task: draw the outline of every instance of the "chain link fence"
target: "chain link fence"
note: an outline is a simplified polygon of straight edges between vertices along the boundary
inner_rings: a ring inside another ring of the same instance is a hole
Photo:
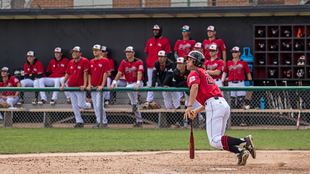
[[[113,128],[117,129],[124,128],[163,129],[161,128],[178,129],[188,129],[187,121],[182,118],[187,105],[188,98],[187,94],[189,90],[185,88],[140,88],[139,92],[131,88],[119,87],[109,92],[106,87],[105,92],[96,92],[94,87],[93,92],[80,91],[79,88],[65,88],[66,92],[70,92],[69,99],[62,90],[58,94],[55,99],[55,88],[14,88],[14,91],[23,91],[23,102],[20,106],[18,102],[22,96],[20,94],[17,100],[7,97],[6,102],[10,105],[6,105],[1,101],[0,106],[2,127],[24,127],[39,128],[46,127],[71,128],[75,127],[98,128]],[[310,104],[307,97],[310,90],[310,87],[222,87],[224,97],[231,107],[231,117],[228,123],[228,128],[239,128],[244,127],[257,129],[264,128],[270,128],[289,129],[296,128],[296,123],[299,116],[300,118],[300,127],[305,128],[310,127]],[[206,115],[203,111],[193,122],[194,128],[201,129],[205,129],[206,124],[205,121]],[[147,94],[150,90],[154,90],[154,103],[149,103],[145,102]],[[44,90],[47,97],[47,101],[41,99],[42,92],[38,90]],[[12,90],[12,88],[0,88],[0,91],[7,91]],[[200,106],[197,102],[193,108]]]
[[[310,3],[306,0],[62,0],[64,1],[56,0],[0,0],[0,5],[1,9],[12,9],[35,8],[44,9],[75,8],[142,8],[165,7],[197,7],[220,6],[245,6],[268,5],[301,5]]]

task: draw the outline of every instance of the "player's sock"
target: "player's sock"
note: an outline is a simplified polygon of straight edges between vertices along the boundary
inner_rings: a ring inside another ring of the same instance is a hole
[[[240,146],[244,146],[246,142],[243,138],[239,139],[241,138],[236,138],[228,136],[222,136],[221,140],[224,147],[225,146],[230,146],[228,147],[236,145]]]

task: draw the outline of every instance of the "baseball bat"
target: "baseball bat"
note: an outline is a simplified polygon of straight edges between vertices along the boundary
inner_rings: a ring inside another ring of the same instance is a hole
[[[298,116],[297,123],[297,131],[299,128],[300,118],[302,106],[302,99],[300,99],[300,101],[299,105],[300,103]]]
[[[194,148],[194,141],[193,130],[192,121],[193,120],[189,119],[191,123],[191,127],[190,142],[190,159],[194,159],[195,155]]]

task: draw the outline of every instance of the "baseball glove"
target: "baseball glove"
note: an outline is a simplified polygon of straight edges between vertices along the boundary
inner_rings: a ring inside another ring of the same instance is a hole
[[[11,105],[4,101],[5,102],[0,103],[0,104],[3,108],[7,108],[11,107]]]
[[[148,109],[160,109],[161,107],[162,106],[157,103],[153,101],[154,102],[149,103]]]

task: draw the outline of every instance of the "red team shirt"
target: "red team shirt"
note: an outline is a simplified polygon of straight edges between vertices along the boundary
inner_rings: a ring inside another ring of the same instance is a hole
[[[148,56],[146,60],[147,64],[147,68],[153,68],[156,61],[158,61],[158,52],[162,50],[164,50],[167,54],[172,52],[171,49],[170,43],[169,43],[168,39],[165,38],[161,36],[160,38],[154,38],[154,37],[148,40],[145,48],[145,52],[148,53]]]
[[[114,61],[114,60],[110,58],[105,58],[109,61],[108,62],[107,72],[111,72],[116,70],[115,69],[114,66],[115,68]],[[110,77],[111,79],[115,79],[114,78],[111,73],[111,76],[107,76]]]
[[[178,56],[181,57],[185,56],[183,55],[188,55],[189,52],[193,50],[196,43],[196,41],[194,40],[188,40],[186,41],[182,40],[178,40],[175,45],[174,50],[175,51],[179,52],[178,53]]]
[[[98,60],[93,59],[89,61],[90,67],[89,73],[91,76],[91,85],[95,87],[97,87],[101,85],[102,83],[104,73],[106,73],[108,69],[109,65],[109,62],[107,58],[103,58],[103,57]],[[107,87],[107,83],[106,82],[104,87]]]
[[[204,40],[203,43],[202,43],[205,54],[205,58],[208,60],[211,59],[210,52],[209,54],[209,49],[208,49],[211,44],[214,43],[217,45],[218,49],[218,53],[217,57],[220,58],[221,58],[221,55],[222,51],[226,50],[226,47],[223,41],[224,40],[219,39],[215,39],[211,41],[209,40]]]
[[[4,82],[0,82],[0,87],[16,87],[17,85],[18,82],[19,84],[19,81],[16,77],[12,76],[11,76],[6,83]],[[2,94],[4,96],[8,96],[15,95],[16,92],[14,91],[3,91]]]
[[[33,65],[28,64],[28,62],[24,64],[24,73],[29,75],[32,74],[43,74],[43,77],[45,77],[44,68],[41,62],[40,61],[36,61]]]
[[[144,71],[143,63],[140,59],[136,58],[135,58],[133,62],[129,62],[127,59],[122,61],[119,67],[118,71],[121,71],[125,77],[127,82],[130,83],[137,82],[137,77],[138,71],[142,71],[142,77],[141,81],[145,80],[144,79],[143,73]]]
[[[205,62],[205,64],[204,64],[206,69],[208,70],[212,70],[212,71],[216,70],[220,70],[222,72],[217,76],[212,76],[212,75],[210,76],[214,79],[221,79],[222,77],[222,73],[224,70],[224,64],[223,60],[222,60],[218,58],[213,61],[210,60]]]
[[[64,77],[66,72],[67,66],[70,60],[67,58],[63,58],[58,61],[57,61],[55,57],[54,59],[50,61],[49,66],[48,64],[47,72],[51,74],[49,77],[51,78]]]
[[[196,99],[201,105],[205,106],[205,103],[209,98],[214,97],[223,97],[220,90],[210,75],[207,73],[201,68],[197,68],[198,72],[197,74],[197,71],[191,71],[187,79],[187,83],[189,88],[194,84],[198,84],[199,86],[198,93]]]
[[[228,81],[244,81],[245,79],[245,75],[250,72],[250,68],[246,62],[242,60],[241,60],[236,63],[233,61],[228,61],[226,64],[226,68],[225,66],[224,72],[228,73]]]
[[[84,85],[84,72],[89,70],[89,62],[87,58],[81,57],[79,61],[77,62],[74,61],[74,59],[69,62],[67,68],[66,73],[70,75],[69,77],[68,84],[69,87],[79,87]]]

